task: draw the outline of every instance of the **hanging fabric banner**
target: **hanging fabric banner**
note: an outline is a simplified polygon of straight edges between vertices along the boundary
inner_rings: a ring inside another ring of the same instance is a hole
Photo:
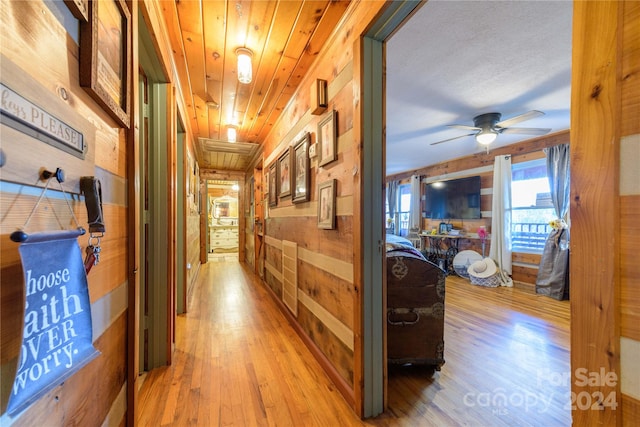
[[[23,339],[17,366],[17,372],[8,402],[7,413],[13,415],[23,410],[39,398],[60,384],[99,354],[92,345],[92,332],[91,311],[86,276],[83,261],[77,239],[84,232],[81,230],[30,234],[19,248],[24,272],[25,300]]]

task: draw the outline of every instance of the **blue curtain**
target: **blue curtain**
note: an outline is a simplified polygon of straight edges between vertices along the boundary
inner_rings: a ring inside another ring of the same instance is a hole
[[[539,267],[536,283],[536,292],[560,300],[569,299],[569,247],[570,235],[569,228],[566,222],[566,216],[569,208],[570,186],[570,170],[569,147],[568,143],[544,149],[547,161],[547,171],[550,187],[551,196],[557,218],[554,222],[558,225],[550,233],[545,244]]]

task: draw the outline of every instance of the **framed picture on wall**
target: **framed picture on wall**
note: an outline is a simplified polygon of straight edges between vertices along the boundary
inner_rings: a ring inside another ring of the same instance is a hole
[[[296,144],[293,149],[294,156],[293,165],[293,190],[292,201],[295,203],[299,203],[308,201],[310,192],[309,185],[310,181],[309,164],[309,157],[308,152],[310,140],[310,133],[306,133]]]
[[[131,67],[131,22],[130,13],[124,0],[104,0],[89,2],[89,21],[80,23],[80,84],[96,102],[122,126],[129,129],[130,123],[131,76],[128,75]]]
[[[319,184],[318,187],[318,228],[323,229],[335,229],[336,187],[336,180],[333,179]]]
[[[268,193],[268,197],[269,207],[273,207],[277,205],[277,183],[278,179],[276,171],[277,167],[277,163],[275,161],[269,168],[269,172],[268,185],[269,189]]]
[[[325,165],[337,159],[336,116],[335,110],[331,110],[321,119],[318,125],[318,132],[319,154],[318,165],[321,166]]]
[[[280,198],[284,198],[291,195],[291,150],[289,147],[280,157],[277,162],[278,190],[278,194]]]

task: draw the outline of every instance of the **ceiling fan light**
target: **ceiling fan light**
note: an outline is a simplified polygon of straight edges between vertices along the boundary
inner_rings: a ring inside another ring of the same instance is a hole
[[[490,130],[485,130],[484,129],[475,136],[476,140],[479,144],[486,145],[490,144],[496,140],[497,134],[495,131],[488,129]]]
[[[250,49],[244,48],[239,48],[236,50],[237,60],[237,73],[238,79],[240,83],[247,84],[251,83],[252,79],[252,62],[251,64],[252,53]]]

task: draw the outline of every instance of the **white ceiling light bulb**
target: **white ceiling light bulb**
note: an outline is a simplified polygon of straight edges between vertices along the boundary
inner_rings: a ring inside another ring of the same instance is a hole
[[[237,60],[237,73],[238,79],[240,83],[247,84],[251,83],[252,79],[252,62],[251,64],[252,53],[250,49],[244,48],[239,48],[236,50]]]
[[[496,140],[497,134],[494,130],[490,129],[482,129],[475,137],[477,142],[483,145],[487,145],[492,143],[492,142]]]

